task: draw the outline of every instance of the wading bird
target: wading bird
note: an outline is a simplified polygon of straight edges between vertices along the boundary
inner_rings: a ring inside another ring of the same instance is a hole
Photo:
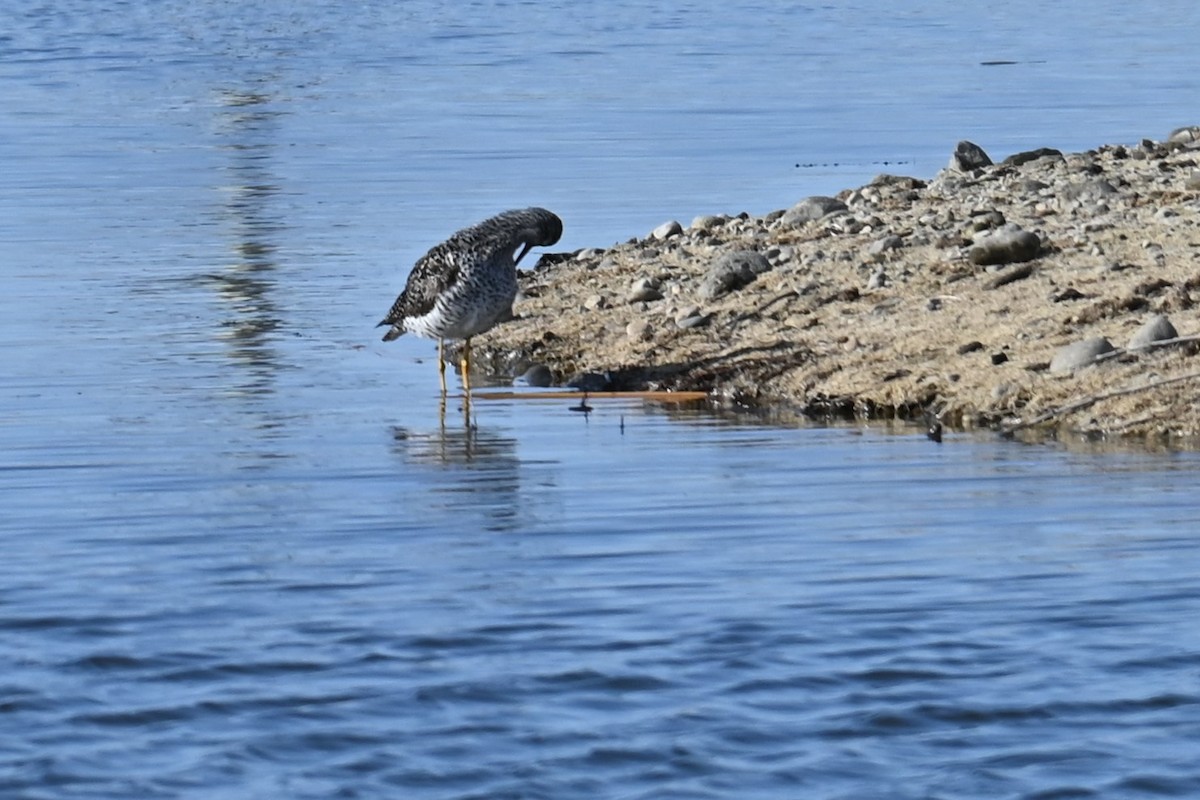
[[[533,207],[504,212],[458,232],[431,249],[414,264],[404,289],[378,326],[390,326],[382,341],[394,340],[406,332],[438,340],[438,360],[441,391],[446,392],[443,344],[445,339],[464,340],[460,365],[464,389],[469,392],[470,340],[508,318],[517,292],[516,266],[532,247],[553,245],[560,239],[562,231],[561,219],[548,210]]]

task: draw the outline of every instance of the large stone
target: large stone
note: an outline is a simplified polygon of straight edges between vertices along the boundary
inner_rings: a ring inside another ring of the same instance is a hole
[[[1154,342],[1159,341],[1173,339],[1178,337],[1178,332],[1167,316],[1159,314],[1147,321],[1131,338],[1127,346],[1128,350],[1135,350],[1144,349]]]
[[[710,300],[746,286],[757,278],[759,274],[770,270],[771,266],[766,257],[756,251],[744,250],[729,253],[719,258],[703,279],[699,291],[700,297]]]
[[[824,196],[811,196],[801,201],[783,214],[782,223],[788,226],[796,226],[821,219],[831,214],[848,211],[848,206],[842,201],[832,197]]]
[[[1191,144],[1195,142],[1200,142],[1200,126],[1188,126],[1175,129],[1169,135],[1168,142],[1179,144]]]
[[[1062,347],[1055,354],[1050,363],[1049,370],[1051,374],[1067,374],[1079,368],[1093,364],[1098,357],[1115,349],[1109,340],[1104,337],[1094,337]]]
[[[979,236],[968,253],[969,260],[976,265],[985,266],[1029,261],[1038,256],[1041,250],[1041,241],[1036,234],[1026,231],[1014,225],[1006,226]]]
[[[970,172],[976,169],[992,165],[993,161],[981,147],[969,141],[964,140],[958,143],[949,163],[948,168],[962,172]]]
[[[681,234],[683,230],[681,224],[677,221],[672,220],[664,223],[653,230],[648,238],[658,241],[664,241],[668,239]]]

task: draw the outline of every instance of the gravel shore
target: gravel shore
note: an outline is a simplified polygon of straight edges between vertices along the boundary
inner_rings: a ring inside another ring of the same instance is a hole
[[[763,217],[711,215],[661,224],[647,235],[609,248],[548,254],[523,276],[513,319],[475,342],[476,364],[496,375],[520,376],[532,367],[531,381],[596,390],[701,390],[719,404],[785,407],[813,417],[938,418],[948,426],[1190,440],[1200,437],[1200,165],[1200,127],[1187,127],[1164,139],[1067,154],[1047,149],[1015,154],[996,163],[977,145],[961,142],[942,171],[931,180],[887,175],[833,197],[812,197]]]

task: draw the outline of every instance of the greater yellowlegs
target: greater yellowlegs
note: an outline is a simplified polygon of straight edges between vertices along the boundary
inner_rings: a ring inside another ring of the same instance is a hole
[[[460,366],[465,390],[469,390],[470,339],[509,317],[517,291],[516,266],[532,247],[553,245],[561,238],[562,222],[556,215],[545,209],[534,207],[504,212],[458,232],[434,247],[416,262],[401,293],[379,326],[390,326],[382,341],[394,340],[406,332],[438,340],[438,360],[441,391],[446,392],[443,340],[460,339],[464,341]]]

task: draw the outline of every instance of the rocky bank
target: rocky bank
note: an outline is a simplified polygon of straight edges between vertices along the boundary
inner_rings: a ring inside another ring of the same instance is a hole
[[[886,174],[835,197],[811,197],[762,217],[705,214],[685,226],[673,221],[616,247],[547,254],[525,274],[512,320],[475,341],[476,363],[495,374],[519,376],[532,366],[531,380],[591,390],[703,390],[715,403],[792,408],[811,417],[936,417],[951,426],[1197,440],[1200,432],[1200,126],[1177,129],[1168,138],[1068,154],[1046,149],[1011,155],[997,163],[971,142],[960,143],[946,168],[930,180]]]

